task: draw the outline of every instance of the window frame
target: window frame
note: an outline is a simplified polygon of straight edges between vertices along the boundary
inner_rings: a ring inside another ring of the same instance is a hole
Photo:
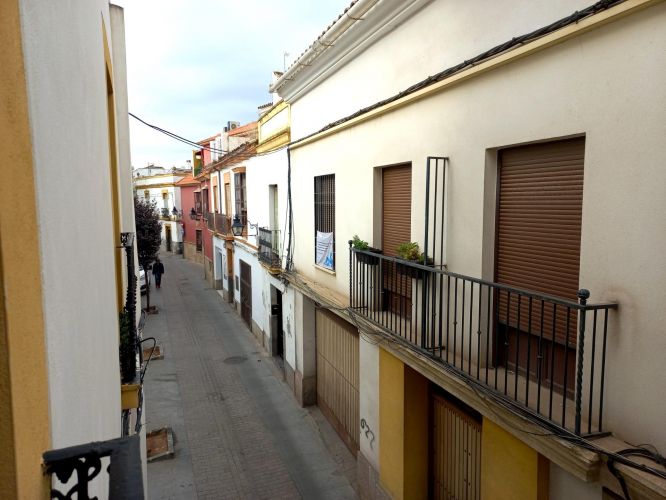
[[[335,199],[335,174],[326,174],[314,177],[314,254],[315,266],[325,270],[334,272],[336,269],[336,259],[335,210],[336,206]],[[330,268],[317,263],[317,232],[333,232],[333,264]]]

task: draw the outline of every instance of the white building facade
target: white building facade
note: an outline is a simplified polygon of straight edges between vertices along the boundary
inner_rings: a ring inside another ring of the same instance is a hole
[[[317,402],[358,458],[362,492],[369,497],[417,498],[453,484],[464,484],[469,498],[602,498],[603,489],[622,495],[619,482],[598,465],[614,450],[640,441],[664,449],[663,401],[637,388],[660,379],[659,360],[666,346],[659,332],[666,263],[659,252],[666,234],[654,214],[664,212],[664,105],[665,4],[658,2],[622,2],[611,6],[577,1],[454,6],[446,1],[357,1],[272,87],[291,105],[290,161],[294,244],[285,276],[294,295],[289,318],[302,357],[296,368],[302,402]],[[632,498],[653,498],[665,492],[662,478],[621,467]],[[396,247],[414,241],[434,259],[434,266],[401,273]],[[446,439],[459,437],[445,418],[460,418],[469,437],[466,460]],[[385,259],[351,251],[347,243],[355,235],[384,251]],[[323,265],[317,254],[318,232],[335,238],[332,259]],[[442,452],[465,464],[467,475],[440,468]],[[550,333],[539,336],[536,318],[553,320]],[[552,407],[546,413],[535,399],[548,389]],[[543,339],[551,342],[547,367]]]

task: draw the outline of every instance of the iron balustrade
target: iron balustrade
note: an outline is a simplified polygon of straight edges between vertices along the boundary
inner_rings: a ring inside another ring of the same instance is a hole
[[[352,248],[350,244],[350,306],[352,313],[361,316],[462,376],[533,416],[579,435],[589,435],[605,432],[603,420],[607,342],[613,318],[609,312],[618,308],[616,303],[588,304],[589,291],[579,289],[577,302],[454,273],[447,270]]]
[[[204,219],[206,220],[208,229],[213,232],[215,231],[215,223],[214,214],[209,212],[208,212],[204,214]]]
[[[259,251],[258,255],[260,260],[272,268],[281,269],[280,240],[280,230],[274,230],[258,227],[258,233]]]
[[[108,473],[108,496],[109,500],[144,499],[140,444],[140,434],[100,442],[93,442],[61,449],[48,451],[43,454],[44,469],[46,474],[54,475],[61,484],[59,485],[52,480],[51,498],[89,500],[89,487],[93,481],[103,471],[102,460],[108,458],[111,462],[105,469]],[[76,474],[74,484],[70,486],[70,479]]]
[[[214,220],[215,231],[220,234],[225,235],[231,234],[231,217],[223,214],[215,213],[214,216],[215,222]]]

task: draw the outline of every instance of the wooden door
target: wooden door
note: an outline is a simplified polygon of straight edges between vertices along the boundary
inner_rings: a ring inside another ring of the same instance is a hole
[[[481,422],[479,417],[464,410],[456,404],[437,394],[431,394],[430,405],[430,431],[429,497],[438,500],[480,500],[481,460]]]
[[[241,316],[251,330],[252,324],[251,325],[252,318],[252,295],[251,272],[251,266],[240,259],[240,294]]]
[[[170,224],[165,224],[165,236],[166,250],[170,252],[172,251],[172,233]]]
[[[382,173],[382,249],[385,256],[397,256],[396,248],[401,244],[411,241],[411,164],[383,168]],[[390,263],[386,263],[383,267],[383,285],[385,297],[385,308],[396,314],[405,317],[411,317],[411,294],[412,288],[411,277],[398,273],[396,267]]]
[[[579,284],[580,250],[583,192],[584,138],[567,140],[507,149],[500,152],[499,176],[499,194],[497,214],[496,282],[576,301]],[[509,345],[503,352],[498,353],[499,361],[514,370],[518,358],[518,369],[525,374],[530,356],[530,373],[541,371],[540,376],[546,380],[554,379],[555,386],[563,387],[565,379],[568,392],[573,390],[575,368],[577,311],[570,311],[568,322],[565,307],[554,309],[552,304],[546,304],[542,313],[540,304],[532,304],[531,311],[527,301],[523,300],[519,307],[517,297],[502,293],[497,297],[499,346]],[[544,329],[541,324],[545,324],[544,338],[552,342],[539,342],[540,331]]]
[[[231,190],[230,183],[225,183],[224,187],[225,191],[225,214],[228,216],[232,217],[231,204]]]
[[[360,424],[359,409],[359,340],[357,328],[324,309],[317,309],[315,319],[316,324],[317,404],[351,451],[355,454],[359,447]]]

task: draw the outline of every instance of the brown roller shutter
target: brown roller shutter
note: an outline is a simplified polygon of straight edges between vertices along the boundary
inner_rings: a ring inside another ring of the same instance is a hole
[[[583,188],[584,138],[502,150],[500,154],[497,226],[496,282],[576,301],[579,284],[580,249]],[[499,327],[500,338],[506,338],[508,367],[514,370],[517,357],[519,371],[525,372],[528,366],[533,373],[537,365],[536,350],[541,349],[543,381],[551,380],[559,391],[565,387],[568,393],[573,392],[577,316],[576,311],[571,311],[568,324],[565,307],[558,308],[555,319],[553,303],[546,303],[543,308],[535,305],[530,312],[528,300],[523,300],[518,311],[518,297],[503,293],[498,295]],[[555,340],[554,344],[538,342],[538,332],[546,326],[542,337]],[[527,354],[528,344],[533,354]]]
[[[383,254],[391,256],[396,256],[396,249],[400,244],[411,241],[411,165],[391,167],[383,169],[383,207],[382,242]]]
[[[400,244],[411,241],[411,164],[384,168],[382,172],[383,180],[382,187],[382,248],[385,255],[396,256],[396,249]],[[395,266],[389,264],[383,267],[387,306],[392,312],[404,316],[411,316],[411,279],[396,272]]]
[[[583,182],[584,138],[502,150],[500,156],[500,181],[498,210],[496,278],[498,282],[575,300],[579,284],[579,275]]]

